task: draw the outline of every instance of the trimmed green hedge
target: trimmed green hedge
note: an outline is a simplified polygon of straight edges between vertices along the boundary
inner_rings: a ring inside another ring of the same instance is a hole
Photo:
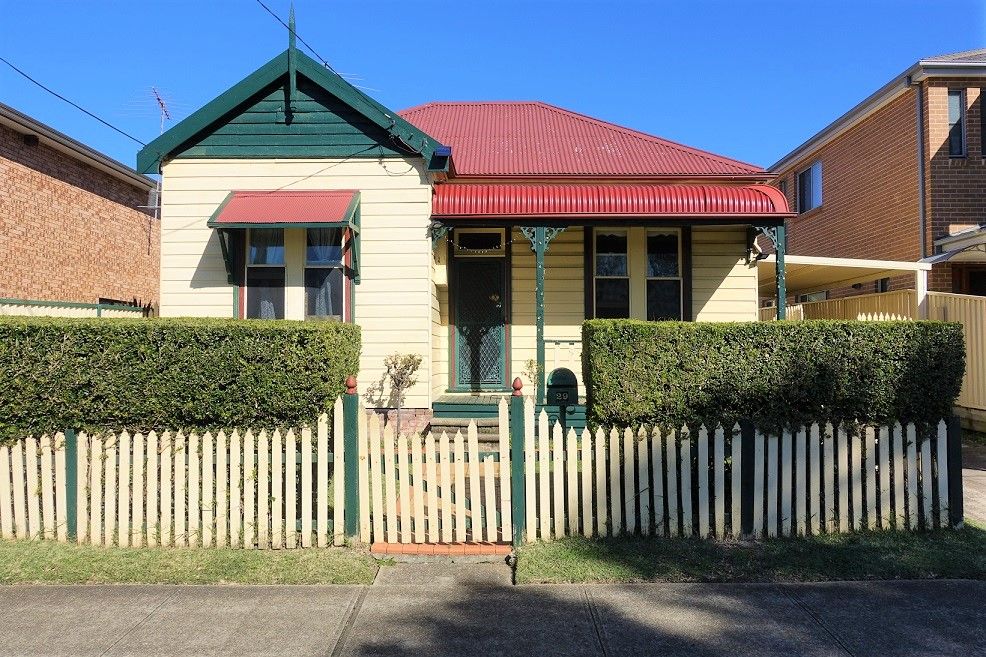
[[[849,419],[878,423],[890,420],[932,422],[949,415],[960,390],[965,363],[962,327],[956,323],[930,322],[869,322],[835,321],[720,323],[647,322],[628,320],[590,320],[583,324],[583,362],[589,399],[588,418],[592,424],[627,426],[642,424],[677,425],[699,421],[731,423],[745,418],[765,427],[794,426],[813,421]]]
[[[312,422],[322,411],[327,411],[344,388],[345,377],[358,371],[360,332],[357,326],[339,323],[274,322],[212,319],[69,319],[0,317],[0,439],[76,428],[86,430],[135,430],[245,426],[296,425]]]

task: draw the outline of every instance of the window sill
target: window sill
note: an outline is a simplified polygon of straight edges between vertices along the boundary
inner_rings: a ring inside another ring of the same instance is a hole
[[[824,207],[823,205],[819,205],[809,210],[803,212],[799,212],[797,216],[798,218],[807,217],[822,210]]]

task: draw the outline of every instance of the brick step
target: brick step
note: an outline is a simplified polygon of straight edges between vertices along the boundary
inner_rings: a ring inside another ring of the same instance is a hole
[[[377,555],[407,555],[430,556],[508,556],[512,551],[512,546],[508,543],[474,542],[430,543],[396,543],[376,542],[371,545],[371,553]]]

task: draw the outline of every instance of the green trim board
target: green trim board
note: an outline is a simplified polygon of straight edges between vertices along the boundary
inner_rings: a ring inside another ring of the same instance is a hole
[[[302,157],[379,157],[383,155],[415,155],[423,157],[430,171],[448,171],[450,158],[434,153],[443,145],[302,52],[290,47],[140,150],[137,157],[137,170],[146,173],[159,173],[162,161],[175,157],[231,158]],[[323,123],[325,130],[306,136],[306,127]],[[292,102],[290,93],[295,85],[297,98]]]

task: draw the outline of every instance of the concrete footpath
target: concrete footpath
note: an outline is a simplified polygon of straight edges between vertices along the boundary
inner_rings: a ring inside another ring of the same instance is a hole
[[[986,446],[966,441],[963,445],[963,498],[964,514],[966,518],[974,521],[981,525],[986,525]]]
[[[682,584],[509,586],[509,573],[503,565],[469,566],[400,565],[383,568],[373,586],[267,587],[223,586],[14,586],[0,588],[0,655],[204,655],[624,655],[881,655],[986,655],[986,582],[952,581],[791,584]]]

